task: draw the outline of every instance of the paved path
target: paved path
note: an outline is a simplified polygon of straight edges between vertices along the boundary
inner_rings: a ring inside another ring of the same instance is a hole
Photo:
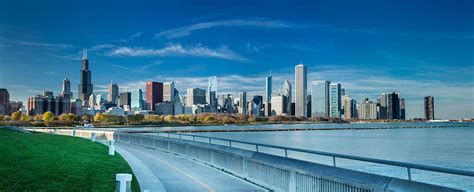
[[[117,152],[121,154],[127,161],[133,170],[139,182],[142,191],[168,191],[172,192],[177,191],[191,191],[195,192],[204,191],[259,191],[267,191],[261,188],[236,177],[184,157],[161,151],[125,143],[117,142],[116,147]]]

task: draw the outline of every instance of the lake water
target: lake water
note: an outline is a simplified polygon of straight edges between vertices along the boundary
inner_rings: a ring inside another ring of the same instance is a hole
[[[474,171],[474,124],[464,124],[457,127],[441,128],[404,129],[342,130],[291,131],[237,132],[210,132],[192,133],[202,135],[260,143],[292,147],[359,156],[421,164],[452,168]],[[412,170],[412,176],[413,180],[474,191],[474,178],[429,172],[417,170]],[[355,161],[338,159],[336,166],[407,179],[407,173],[405,168],[393,167],[375,164],[363,163]],[[362,128],[366,126],[388,126],[388,124],[319,124],[315,125],[260,125],[259,128],[270,127],[278,127],[284,129],[290,127],[319,127],[323,128],[328,126]],[[332,158],[292,152],[288,156],[296,158],[332,165]],[[211,128],[227,129],[246,128],[241,126],[223,126]],[[260,148],[263,152],[282,154],[282,151]],[[254,150],[254,147],[233,145]],[[196,127],[196,129],[209,129],[212,127]],[[167,129],[182,129],[180,128],[163,128]],[[395,126],[400,124],[390,124]],[[247,126],[251,128],[256,126]]]

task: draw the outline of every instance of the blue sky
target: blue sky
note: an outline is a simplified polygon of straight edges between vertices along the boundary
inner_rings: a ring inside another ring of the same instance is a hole
[[[79,77],[81,48],[89,49],[90,65],[95,92],[103,92],[110,81],[118,83],[121,92],[144,87],[145,80],[166,81],[174,80],[182,94],[187,87],[207,88],[207,76],[217,75],[219,79],[219,94],[247,91],[251,94],[264,94],[264,77],[271,70],[274,81],[274,95],[278,92],[284,80],[294,81],[294,66],[301,61],[308,66],[308,80],[324,79],[342,83],[351,97],[360,100],[365,97],[376,99],[381,92],[398,91],[407,101],[407,114],[410,118],[423,116],[423,96],[430,95],[435,97],[436,117],[444,118],[474,117],[474,1],[373,1],[199,1],[14,1],[0,1],[0,87],[9,89],[12,100],[25,100],[27,96],[39,94],[44,90],[59,91],[61,80],[67,77],[72,81],[72,90],[76,92]]]

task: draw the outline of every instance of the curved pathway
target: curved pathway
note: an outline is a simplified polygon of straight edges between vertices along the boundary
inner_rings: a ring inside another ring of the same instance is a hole
[[[176,155],[158,150],[120,142],[115,143],[117,152],[121,154],[127,161],[130,165],[140,185],[142,191],[191,191],[195,192],[202,191],[207,191],[211,192],[218,191],[268,191],[264,189],[231,175],[182,156]]]

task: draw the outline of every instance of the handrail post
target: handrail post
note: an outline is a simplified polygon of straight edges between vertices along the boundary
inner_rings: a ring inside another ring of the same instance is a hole
[[[408,178],[410,182],[412,180],[411,173],[411,168],[409,167],[407,167]]]
[[[233,142],[229,141],[229,147],[232,147],[232,143]]]
[[[182,139],[182,135],[180,133],[179,138],[180,139]]]
[[[195,141],[195,136],[193,134],[193,141]]]
[[[170,132],[168,132],[168,139],[170,136]]]
[[[209,136],[208,140],[209,138],[209,144],[211,144],[211,138]]]
[[[286,159],[288,156],[287,149],[285,148],[284,150],[285,154]]]
[[[258,144],[254,145],[256,146],[256,152],[259,152]]]
[[[333,166],[336,167],[336,158],[337,157],[333,156]]]

